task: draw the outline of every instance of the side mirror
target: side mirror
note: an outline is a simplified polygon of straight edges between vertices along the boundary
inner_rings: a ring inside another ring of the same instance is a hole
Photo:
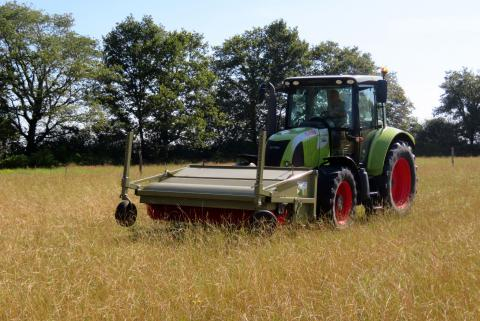
[[[387,99],[387,81],[385,80],[378,80],[375,86],[376,97],[377,103],[386,103]]]

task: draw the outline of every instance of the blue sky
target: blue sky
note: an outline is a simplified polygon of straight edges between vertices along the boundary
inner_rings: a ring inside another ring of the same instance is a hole
[[[26,2],[35,8],[44,10],[49,13],[72,13],[75,19],[75,30],[79,33],[100,39],[129,14],[139,18],[148,13],[168,30],[183,29],[202,33],[210,45],[219,45],[226,39],[253,27],[266,25],[274,20],[282,18],[292,27],[297,27],[302,38],[313,44],[332,39],[344,46],[357,46],[363,51],[371,53],[375,62],[397,72],[400,83],[416,107],[414,114],[420,119],[431,118],[431,110],[437,106],[442,92],[439,86],[442,82],[446,71],[467,67],[477,72],[480,68],[480,1],[408,0],[396,1],[306,0],[284,1],[261,1],[245,0],[233,2],[214,0],[195,1],[191,0],[177,1],[129,0],[106,1],[96,0],[34,0]]]

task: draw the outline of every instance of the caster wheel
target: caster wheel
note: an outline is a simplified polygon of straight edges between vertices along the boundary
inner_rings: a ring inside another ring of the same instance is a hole
[[[116,209],[115,216],[115,218],[118,224],[122,226],[127,227],[131,226],[135,223],[137,215],[137,210],[135,205],[129,201],[128,200],[124,200],[119,203]]]

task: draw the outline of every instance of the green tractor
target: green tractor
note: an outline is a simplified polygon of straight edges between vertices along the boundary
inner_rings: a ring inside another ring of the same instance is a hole
[[[222,166],[190,165],[181,169],[130,182],[129,171],[132,136],[127,140],[124,173],[122,181],[122,202],[118,205],[115,216],[119,224],[129,226],[135,222],[136,208],[127,195],[127,189],[134,189],[141,202],[146,204],[150,218],[171,221],[206,221],[220,223],[247,223],[255,226],[267,224],[270,228],[286,222],[303,224],[327,217],[336,228],[345,228],[353,222],[357,205],[363,205],[368,213],[387,207],[401,213],[406,212],[411,206],[416,193],[416,169],[413,151],[415,144],[413,136],[402,130],[387,126],[385,108],[387,97],[387,83],[384,77],[360,75],[292,77],[284,80],[279,90],[287,94],[287,104],[282,131],[277,130],[279,112],[276,106],[276,88],[270,84],[262,87],[262,91],[268,99],[267,133],[261,132],[258,155],[249,157],[249,166]]]
[[[287,105],[283,131],[276,132],[276,107],[272,98],[269,99],[269,117],[267,121],[268,136],[265,165],[285,167],[306,167],[318,169],[317,216],[328,216],[336,227],[346,227],[352,222],[356,205],[363,205],[368,213],[387,207],[401,213],[405,212],[410,208],[416,193],[416,169],[413,151],[415,143],[412,135],[399,129],[387,126],[385,108],[387,96],[387,82],[381,76],[347,75],[339,76],[320,76],[294,77],[284,80],[281,90],[287,94]],[[275,93],[274,87],[268,86],[269,96],[273,97]]]

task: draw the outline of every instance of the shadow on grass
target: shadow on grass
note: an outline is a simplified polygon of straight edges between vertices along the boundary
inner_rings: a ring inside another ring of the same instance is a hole
[[[324,218],[312,223],[306,225],[294,224],[287,224],[278,226],[272,234],[265,234],[252,231],[248,226],[228,225],[216,225],[201,223],[167,222],[153,222],[147,225],[137,224],[127,229],[127,233],[116,239],[120,242],[137,243],[163,244],[161,246],[176,246],[187,243],[192,244],[205,244],[222,242],[229,245],[237,245],[243,243],[247,243],[251,246],[256,245],[261,246],[267,243],[299,238],[311,233],[340,233],[360,227],[371,225],[380,224],[384,221],[397,220],[406,215],[400,215],[390,210],[385,210],[379,211],[374,214],[367,215],[361,208],[357,213],[353,225],[346,229],[340,230],[333,227],[328,218]]]
[[[292,239],[299,237],[307,231],[321,232],[331,229],[322,220],[308,225],[289,224],[278,226],[273,233],[261,233],[263,231],[253,230],[247,226],[229,225],[218,225],[194,223],[172,222],[154,222],[150,225],[135,225],[128,228],[128,232],[123,240],[134,243],[149,243],[175,246],[186,242],[191,243],[206,244],[210,242],[224,242],[231,245],[246,242],[252,245],[256,244],[260,245],[271,242],[275,242],[279,240]]]

